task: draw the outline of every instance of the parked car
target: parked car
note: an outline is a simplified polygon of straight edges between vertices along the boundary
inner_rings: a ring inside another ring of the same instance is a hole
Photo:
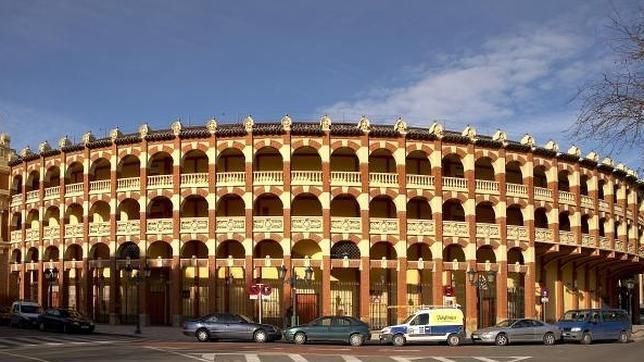
[[[517,342],[541,342],[546,345],[554,345],[561,337],[561,332],[558,326],[545,323],[532,319],[509,319],[501,322],[494,326],[478,330],[472,333],[472,342],[492,343],[501,346]]]
[[[11,306],[10,315],[9,326],[11,327],[28,328],[37,326],[38,318],[42,311],[42,307],[37,303],[29,301],[14,301]]]
[[[285,340],[292,341],[297,344],[303,344],[309,342],[338,342],[349,343],[354,346],[359,346],[371,338],[369,327],[366,323],[356,318],[345,316],[325,316],[316,319],[306,324],[289,328],[285,331],[284,336]]]
[[[53,308],[47,310],[38,317],[38,323],[39,329],[43,331],[51,329],[59,330],[65,333],[74,332],[81,332],[92,333],[96,327],[93,322],[76,311],[71,309],[59,308]]]
[[[189,336],[195,336],[198,341],[205,342],[211,340],[253,340],[259,343],[278,340],[282,337],[280,329],[272,325],[256,323],[249,318],[241,314],[219,313],[215,313],[196,319],[187,321],[183,323],[183,334]]]
[[[562,318],[558,321],[558,325],[562,332],[563,339],[569,341],[578,341],[584,344],[589,344],[596,340],[616,340],[622,343],[629,342],[632,331],[631,323],[627,312],[620,309],[579,309],[565,312]]]
[[[462,311],[456,307],[432,307],[420,310],[411,315],[401,324],[385,327],[380,332],[380,343],[392,343],[398,347],[410,342],[446,342],[451,346],[458,346],[464,336],[464,317]]]

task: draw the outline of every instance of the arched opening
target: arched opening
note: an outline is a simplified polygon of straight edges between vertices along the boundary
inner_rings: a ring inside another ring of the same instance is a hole
[[[140,251],[138,246],[135,243],[127,241],[129,242],[125,242],[118,247],[116,254],[117,259],[122,260],[128,260],[126,259],[134,260],[138,260],[140,256]]]
[[[524,265],[524,261],[523,254],[521,249],[517,247],[513,248],[511,248],[508,252],[508,265],[513,265],[518,263],[520,265]]]
[[[151,219],[168,218],[172,218],[172,214],[173,206],[171,200],[164,196],[158,196],[150,201],[148,208],[147,217]]]
[[[44,186],[45,188],[54,187],[60,186],[60,168],[57,166],[52,166],[47,169],[47,170],[45,174],[44,182]]]
[[[271,240],[265,240],[258,242],[254,249],[254,258],[265,258],[268,256],[271,258],[275,258],[279,259],[283,258],[283,249],[277,241]]]
[[[454,221],[465,222],[465,215],[464,210],[459,200],[455,199],[451,199],[444,202],[442,208],[442,215],[444,221]]]
[[[546,174],[546,170],[545,166],[538,166],[534,168],[533,174],[533,178],[534,186],[536,187],[547,188],[548,186],[548,182]]]
[[[390,197],[385,195],[380,195],[375,197],[370,201],[369,208],[369,216],[372,218],[396,218],[396,209],[395,205]]]
[[[477,289],[477,310],[479,311],[478,328],[484,328],[496,324],[496,279],[493,281],[486,278],[481,274],[486,272],[481,270],[477,277],[478,277],[479,286]],[[477,249],[476,254],[476,258],[477,264],[481,264],[496,263],[496,257],[494,251],[491,246],[487,245]]]
[[[216,212],[216,216],[230,216],[241,217],[245,216],[245,204],[242,198],[235,194],[226,194],[219,200],[217,205]]]
[[[40,176],[39,172],[34,170],[30,172],[27,178],[27,181],[25,185],[26,189],[27,192],[32,191],[39,190],[40,186]]]
[[[109,247],[105,244],[100,242],[94,245],[93,245],[89,252],[88,256],[89,256],[90,260],[109,260],[110,256],[110,252]]]
[[[26,229],[38,229],[40,226],[39,212],[35,209],[33,209],[28,212],[26,219]]]
[[[239,301],[245,301],[247,297],[247,287],[244,278],[245,275],[244,268],[240,266],[234,266],[233,260],[243,260],[245,257],[245,250],[241,242],[234,240],[226,240],[217,247],[216,254],[216,259],[227,259],[229,265],[225,267],[219,267],[217,271],[217,290],[216,307],[218,312],[224,312],[239,313],[249,315],[248,303]]]
[[[12,252],[10,262],[13,264],[21,264],[22,262],[22,253],[20,249],[14,249]]]
[[[484,246],[479,247],[476,252],[477,263],[496,263],[496,257],[494,251],[492,247],[488,245]]]
[[[89,216],[89,223],[97,223],[106,222],[110,220],[110,207],[108,203],[104,201],[97,201],[91,206]]]
[[[397,305],[397,294],[396,296],[397,287],[396,268],[370,268],[370,293],[372,300],[369,305],[370,323],[374,328],[383,328],[384,326],[391,325],[396,323],[396,310],[388,307]],[[392,245],[388,242],[377,242],[370,247],[370,259],[386,261],[389,260],[396,260],[396,252]]]
[[[173,159],[171,155],[166,152],[157,152],[150,157],[148,165],[148,176],[169,175],[173,174]]]
[[[475,163],[475,179],[480,180],[484,180],[495,181],[495,172],[494,167],[490,158],[486,157],[482,157],[477,159]]]
[[[456,154],[449,154],[443,157],[441,167],[442,165],[442,177],[453,177],[464,178],[464,170],[462,162],[460,157]]]
[[[181,166],[181,174],[208,173],[208,156],[202,151],[197,149],[193,149],[185,154],[182,159]]]
[[[245,250],[241,242],[234,240],[226,240],[217,247],[216,256],[217,259],[225,259],[229,258],[236,259],[243,259],[245,256]]]
[[[273,194],[266,193],[258,197],[255,202],[254,213],[255,216],[283,216],[283,205],[281,200],[277,195]]]
[[[59,208],[55,206],[51,206],[47,208],[44,219],[43,220],[43,225],[44,227],[53,226],[51,227],[59,226],[59,222],[60,212]]]
[[[293,216],[322,216],[322,206],[319,200],[314,194],[307,193],[297,195],[292,202],[291,211]]]
[[[181,206],[180,215],[182,217],[188,217],[192,218],[197,217],[208,217],[208,204],[207,200],[203,197],[198,195],[191,195],[185,198]]]
[[[465,301],[465,286],[467,282],[464,270],[458,269],[460,270],[450,270],[445,273],[445,284],[454,288],[455,292],[455,303],[460,305],[463,310],[464,315],[467,315],[467,307]],[[461,245],[457,244],[452,244],[445,247],[442,254],[443,262],[460,263],[465,262],[465,254]]]
[[[536,209],[535,210],[535,227],[538,228],[548,228],[548,220],[547,213],[545,209],[546,208],[538,208]]]
[[[80,270],[76,269],[76,263],[74,263],[72,268],[63,270],[64,287],[66,290],[67,307],[78,310],[81,309],[79,294],[80,296],[80,287],[81,279],[80,281],[81,274]],[[82,261],[82,249],[80,245],[76,244],[72,244],[66,249],[63,260],[73,262]]]
[[[69,261],[82,261],[82,249],[80,245],[76,244],[71,244],[67,249],[65,253],[64,260]]]
[[[208,259],[208,249],[205,243],[199,240],[191,240],[186,242],[185,242],[181,248],[181,258],[186,259],[191,259],[194,257],[198,259]]]
[[[39,261],[39,253],[37,248],[36,247],[32,247],[28,249],[27,253],[27,257],[26,261],[30,263],[35,263]]]
[[[405,166],[407,174],[422,175],[431,175],[431,164],[429,160],[428,155],[424,152],[419,150],[415,150],[408,154],[406,158],[406,162]]]
[[[373,151],[369,156],[369,173],[396,173],[396,164],[394,159],[390,151],[384,148],[380,148]]]
[[[90,181],[107,180],[111,179],[111,168],[110,163],[107,159],[103,158],[99,158],[93,162],[90,168],[89,173],[89,177]]]
[[[580,180],[580,193],[583,195],[588,196],[589,194],[588,187],[589,177],[586,175],[581,175]]]
[[[569,215],[570,214],[566,211],[559,213],[559,230],[562,231],[571,231],[571,228]]]
[[[348,240],[339,241],[332,245],[330,253],[331,255],[331,259],[355,259],[359,260],[361,255],[360,256],[360,251],[357,245],[353,242]]]
[[[152,260],[161,259],[171,259],[173,254],[171,245],[163,241],[158,240],[154,242],[148,246],[147,254],[148,258]]]
[[[511,161],[506,164],[506,182],[514,184],[523,184],[523,179],[520,162],[515,161]]]
[[[600,237],[606,237],[606,233],[605,232],[607,223],[607,219],[605,218],[600,218],[598,224],[598,233]]]
[[[359,160],[353,149],[346,147],[342,147],[333,151],[330,157],[330,167],[332,172],[359,172]]]
[[[74,162],[70,164],[66,170],[65,179],[65,183],[66,185],[79,183],[83,182],[83,175],[84,169],[82,163],[78,162]]]
[[[18,194],[21,194],[23,191],[23,183],[22,176],[20,175],[15,175],[12,180],[11,191],[11,196]]]
[[[197,240],[190,240],[181,247],[180,256],[183,262],[189,261],[187,265],[184,263],[182,284],[184,292],[182,295],[182,314],[189,318],[196,318],[208,310],[208,295],[209,285],[208,287],[209,274],[207,264],[205,263],[208,257],[208,248],[204,242]]]
[[[59,260],[59,251],[58,247],[51,245],[45,249],[45,251],[43,255],[43,261],[50,261],[55,262]]]
[[[359,204],[354,196],[349,194],[341,194],[334,197],[331,201],[331,208],[330,212],[332,217],[360,217],[360,208]]]
[[[294,151],[291,157],[291,170],[296,171],[322,171],[322,161],[320,156],[318,152],[315,148],[308,146],[298,148]]]
[[[603,180],[599,180],[598,183],[598,198],[601,200],[605,200],[605,190],[606,182]]]
[[[584,214],[581,218],[581,232],[584,234],[589,234],[589,215]]]
[[[15,212],[12,216],[11,226],[11,231],[15,231],[23,229],[22,228],[22,214],[19,212]],[[11,240],[14,241],[16,240]]]
[[[283,160],[281,155],[278,150],[272,147],[267,146],[260,149],[255,153],[253,167],[255,171],[283,171]]]
[[[304,239],[295,243],[292,248],[291,253],[291,257],[295,259],[304,259],[308,258],[312,260],[322,260],[322,251],[318,243],[310,239]]]
[[[560,191],[564,191],[569,192],[570,190],[569,179],[569,175],[568,171],[564,170],[560,170],[558,174],[558,190]]]
[[[613,186],[613,200],[616,204],[618,201],[620,185],[616,183],[614,183]]]
[[[140,204],[134,199],[129,198],[122,200],[117,209],[117,213],[116,216],[118,221],[140,220]]]
[[[284,283],[279,277],[279,266],[282,261],[276,260],[270,263],[269,267],[269,260],[283,258],[283,250],[280,244],[274,240],[261,240],[254,248],[253,253],[255,258],[263,261],[258,271],[260,273],[257,276],[261,282],[270,285],[272,289],[272,293],[266,297],[266,307],[263,311],[263,320],[274,325],[283,325],[283,316],[281,299],[282,297]]]
[[[351,261],[357,262],[361,257],[359,248],[354,242],[347,240],[337,242],[331,246],[330,254],[332,259],[338,259],[343,261],[343,268],[331,268],[331,297],[328,302],[332,311],[335,315],[360,316],[360,269],[354,264],[350,264]]]
[[[423,197],[414,197],[408,201],[407,206],[407,218],[412,219],[432,219],[432,212],[431,207],[427,199]]]
[[[140,162],[139,158],[133,155],[127,155],[121,159],[117,167],[117,178],[136,178],[140,177]]]
[[[507,225],[523,226],[524,224],[523,214],[520,206],[516,205],[512,205],[508,207],[506,211]]]
[[[476,223],[487,223],[492,224],[496,223],[494,207],[491,203],[487,202],[482,202],[476,205],[475,211]]]
[[[217,172],[245,172],[245,158],[243,153],[239,149],[233,148],[226,148],[223,152],[219,154],[216,165]]]
[[[507,283],[507,298],[508,304],[507,308],[508,318],[517,319],[525,317],[525,307],[524,300],[525,302],[524,275],[519,272],[508,272]],[[522,250],[519,248],[513,248],[509,250],[507,255],[508,265],[524,265],[524,260]]]

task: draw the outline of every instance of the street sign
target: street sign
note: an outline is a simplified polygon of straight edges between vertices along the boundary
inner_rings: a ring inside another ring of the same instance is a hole
[[[547,303],[549,302],[549,298],[547,297],[542,297],[541,300],[542,303]]]

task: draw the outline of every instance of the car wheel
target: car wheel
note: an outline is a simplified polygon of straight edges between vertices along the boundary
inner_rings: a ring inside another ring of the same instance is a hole
[[[349,341],[352,346],[360,346],[363,344],[364,340],[363,336],[357,333],[355,333],[350,336]]]
[[[265,331],[260,329],[255,332],[253,336],[254,341],[258,343],[262,343],[266,342],[267,338],[266,332]]]
[[[625,331],[621,331],[619,335],[618,340],[621,343],[627,343],[629,340],[629,336],[627,332]]]
[[[555,337],[553,333],[549,332],[544,335],[543,340],[544,345],[554,345],[555,343]]]
[[[590,333],[586,332],[585,331],[582,335],[581,340],[580,339],[581,344],[591,344],[592,342],[592,337]]]
[[[196,337],[199,342],[205,342],[209,341],[210,337],[210,336],[207,330],[203,328],[202,328],[198,330],[197,330],[195,334]]]
[[[495,344],[498,346],[504,346],[508,344],[508,340],[507,336],[503,333],[501,333],[497,335],[495,339]]]
[[[393,337],[392,341],[395,346],[402,346],[406,343],[405,338],[402,334],[398,334]]]
[[[305,343],[306,341],[306,336],[303,332],[299,332],[294,335],[294,343],[300,345]]]
[[[40,332],[41,331],[45,331],[46,327],[45,328],[45,323],[43,322],[42,321],[39,325]]]
[[[458,346],[460,343],[460,336],[457,334],[450,334],[447,339],[447,342],[449,346]]]

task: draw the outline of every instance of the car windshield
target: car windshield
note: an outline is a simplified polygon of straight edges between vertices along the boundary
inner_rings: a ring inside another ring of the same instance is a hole
[[[60,316],[66,318],[81,318],[81,316],[77,311],[71,310],[59,310]]]
[[[401,323],[403,324],[407,324],[417,315],[413,314],[409,316]]]
[[[513,319],[508,319],[510,320],[505,320],[496,324],[496,327],[509,327],[517,321]]]
[[[569,311],[565,313],[564,313],[563,317],[559,320],[562,321],[583,321],[587,319],[589,314],[588,312],[580,311]]]
[[[246,323],[254,323],[254,321],[248,317],[244,315],[241,314],[239,315],[240,319]]]
[[[21,307],[21,311],[22,313],[39,314],[42,312],[42,308],[39,306],[26,305],[22,305]]]

